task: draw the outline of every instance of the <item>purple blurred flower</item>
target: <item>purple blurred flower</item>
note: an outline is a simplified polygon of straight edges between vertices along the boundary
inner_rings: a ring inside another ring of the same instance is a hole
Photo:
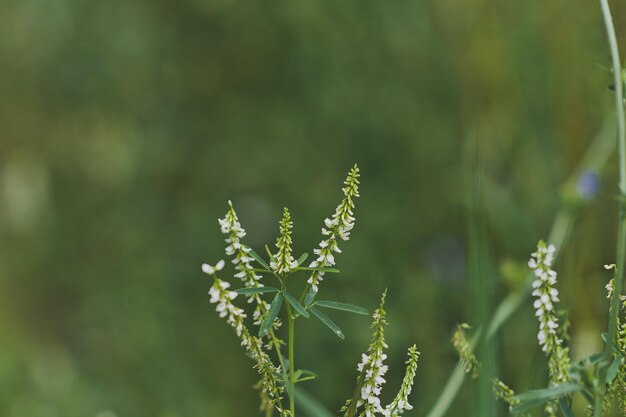
[[[599,191],[600,181],[598,174],[594,171],[586,170],[581,173],[578,179],[577,183],[576,188],[578,195],[584,199],[591,199],[595,197]]]

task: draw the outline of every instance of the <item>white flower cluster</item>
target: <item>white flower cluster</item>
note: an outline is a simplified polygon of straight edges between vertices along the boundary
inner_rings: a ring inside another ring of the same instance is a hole
[[[246,237],[246,231],[241,225],[235,210],[231,201],[228,200],[229,208],[223,219],[218,219],[222,233],[228,235],[227,239],[225,240],[228,245],[225,250],[226,254],[233,257],[232,262],[238,272],[234,276],[242,281],[246,288],[256,288],[265,286],[259,281],[262,277],[255,273],[251,263],[253,259],[249,254],[250,248],[241,243],[241,238]],[[270,305],[260,297],[260,293],[246,295],[248,303],[256,302],[256,307],[253,313],[254,325],[260,325],[263,321],[268,313]],[[277,319],[273,325],[273,329],[277,329],[282,325],[281,321]]]
[[[387,381],[383,378],[389,367],[383,363],[387,356],[383,350],[388,347],[385,341],[384,334],[384,327],[387,323],[385,319],[386,315],[384,308],[384,304],[386,296],[386,290],[382,297],[380,306],[374,311],[373,320],[374,333],[366,354],[363,354],[361,361],[357,367],[363,378],[363,381],[359,397],[356,404],[356,408],[363,406],[363,411],[359,416],[373,417],[378,413],[385,412],[381,405],[379,397],[383,384]]]
[[[540,324],[540,329],[537,336],[539,342],[544,352],[549,353],[554,352],[557,346],[561,346],[562,340],[557,336],[558,322],[554,309],[554,305],[559,301],[558,297],[559,293],[555,287],[557,273],[551,269],[556,250],[553,244],[547,245],[542,241],[540,241],[536,252],[532,254],[528,264],[533,271],[536,278],[532,284],[533,290],[532,295],[536,297],[533,305]]]
[[[254,259],[249,255],[250,249],[241,243],[240,239],[246,235],[246,231],[241,226],[231,201],[229,201],[229,209],[223,219],[218,219],[222,233],[228,235],[226,242],[228,245],[225,250],[226,254],[233,257],[232,262],[237,270],[235,277],[240,279],[247,288],[254,288],[264,286],[260,282],[261,276],[255,273],[250,263]],[[259,294],[252,294],[248,296],[248,302],[256,301],[258,304],[262,301]]]
[[[344,182],[345,186],[342,190],[344,194],[344,198],[333,214],[331,219],[327,217],[324,221],[325,226],[321,230],[323,235],[328,237],[320,242],[319,247],[313,251],[317,258],[310,263],[309,267],[313,268],[320,267],[331,267],[335,265],[335,261],[333,253],[341,253],[337,243],[337,237],[345,241],[349,240],[351,230],[353,229],[355,220],[353,211],[354,207],[353,197],[359,197],[358,188],[359,168],[355,165],[351,170]],[[310,284],[313,292],[317,293],[319,289],[318,286],[323,279],[324,271],[314,271],[307,282]]]
[[[292,250],[291,246],[292,242],[291,235],[291,230],[293,227],[289,210],[285,207],[283,211],[283,216],[279,223],[279,227],[280,235],[277,240],[275,245],[279,251],[274,256],[270,263],[270,268],[280,274],[286,274],[298,267],[298,263],[292,255]]]
[[[255,366],[261,377],[261,385],[263,393],[267,396],[269,403],[278,410],[281,416],[287,417],[289,413],[283,409],[280,403],[281,399],[281,395],[284,389],[280,384],[277,376],[281,372],[280,368],[273,365],[268,355],[263,351],[261,339],[252,336],[244,324],[244,319],[247,317],[244,310],[237,307],[233,304],[233,300],[239,295],[235,292],[229,290],[231,284],[216,277],[216,273],[222,270],[225,265],[225,261],[221,260],[214,266],[207,264],[202,264],[202,271],[211,276],[215,280],[209,291],[210,298],[209,302],[213,304],[217,304],[216,309],[220,318],[227,317],[227,323],[233,327],[237,335],[241,340],[241,344],[256,362]]]
[[[366,417],[374,417],[376,413],[385,413],[378,397],[381,393],[382,385],[387,381],[383,378],[389,367],[382,362],[388,357],[383,353],[381,348],[371,352],[372,355],[362,354],[362,359],[357,368],[360,373],[365,369],[365,373],[363,385],[361,389],[360,399],[357,403],[357,407],[365,404],[364,412]]]
[[[229,290],[231,284],[216,277],[215,274],[222,269],[224,265],[224,261],[220,260],[215,267],[207,264],[202,264],[202,271],[214,277],[214,282],[209,291],[210,298],[209,302],[213,304],[217,304],[216,309],[220,318],[227,317],[227,323],[233,327],[240,338],[243,330],[243,321],[246,317],[244,310],[235,306],[232,302],[238,295],[236,292]]]
[[[260,339],[249,334],[248,330],[245,327],[242,337],[242,344],[248,353],[256,362],[255,368],[258,372],[261,378],[258,385],[261,390],[262,396],[264,403],[263,407],[267,407],[271,410],[272,406],[276,409],[281,417],[288,417],[291,415],[289,411],[284,409],[281,404],[282,396],[284,389],[279,380],[278,376],[282,372],[280,366],[274,366],[267,353],[263,351],[262,344]]]
[[[386,417],[399,417],[404,411],[413,409],[413,406],[409,404],[408,397],[411,392],[417,368],[417,364],[420,354],[417,350],[417,348],[414,344],[408,351],[409,358],[406,363],[407,365],[405,376],[400,389],[397,395],[392,402],[385,409],[382,414]]]

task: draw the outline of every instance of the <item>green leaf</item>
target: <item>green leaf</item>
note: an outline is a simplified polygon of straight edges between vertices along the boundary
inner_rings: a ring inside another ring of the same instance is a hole
[[[301,388],[296,387],[295,392],[295,399],[299,407],[304,413],[308,417],[336,417],[336,414],[330,412],[325,406],[312,396]]]
[[[607,371],[605,383],[610,384],[616,376],[620,365],[621,365],[622,361],[622,356],[617,354]]]
[[[321,321],[328,327],[339,337],[342,339],[346,339],[343,333],[339,327],[331,320],[328,317],[318,310],[310,306],[309,310]]]
[[[312,304],[317,294],[313,289],[314,288],[310,287],[305,298],[305,305],[308,306]]]
[[[308,370],[301,369],[296,371],[294,375],[296,383],[301,382],[312,380],[317,378],[319,376],[313,372]]]
[[[262,337],[273,324],[280,311],[282,305],[282,301],[283,297],[281,292],[278,292],[274,298],[271,304],[270,309],[267,316],[261,325],[259,331],[258,336]]]
[[[266,243],[265,248],[266,252],[271,262],[275,261],[274,260],[274,257],[267,244]]]
[[[295,309],[297,311],[303,316],[307,318],[309,318],[309,314],[301,304],[289,293],[285,291],[283,293],[284,296],[287,300]]]
[[[255,288],[241,288],[236,290],[235,292],[239,294],[246,295],[264,293],[271,293],[279,291],[277,288],[269,287],[257,287]]]
[[[575,384],[564,383],[556,386],[538,390],[533,390],[523,394],[518,395],[513,398],[520,403],[511,408],[512,413],[519,413],[524,412],[541,405],[549,401],[580,390],[582,386]]]
[[[558,402],[561,410],[565,417],[575,417],[574,414],[565,397],[560,397]]]
[[[309,254],[305,252],[300,257],[297,262],[298,266],[303,264],[306,260],[308,258]]]
[[[322,272],[337,273],[341,272],[340,271],[340,270],[335,268],[315,267],[299,267],[295,269],[297,270],[314,271]]]
[[[269,266],[262,257],[251,248],[249,247],[246,248],[249,249],[248,255],[249,254],[260,264],[265,268],[268,270],[270,270]]]
[[[604,352],[597,352],[593,354],[592,354],[586,358],[585,358],[588,362],[590,364],[594,364],[601,360],[604,356]]]
[[[361,307],[350,304],[332,301],[316,301],[315,305],[322,307],[349,312],[362,315],[369,315],[368,311]]]

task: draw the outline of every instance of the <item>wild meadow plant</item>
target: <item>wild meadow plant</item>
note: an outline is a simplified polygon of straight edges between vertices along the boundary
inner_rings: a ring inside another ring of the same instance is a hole
[[[565,312],[558,308],[560,302],[555,264],[560,247],[569,233],[577,206],[594,193],[595,175],[608,160],[614,141],[604,129],[583,160],[581,168],[567,184],[578,193],[578,200],[573,199],[558,213],[547,241],[540,240],[528,261],[529,273],[527,288],[511,293],[500,304],[491,318],[468,337],[470,326],[464,323],[457,326],[451,341],[459,356],[459,361],[427,417],[443,417],[458,393],[466,374],[476,379],[481,371],[481,364],[473,352],[494,337],[505,321],[531,296],[538,325],[537,342],[547,360],[547,387],[519,394],[499,379],[492,380],[495,397],[506,402],[512,415],[529,416],[538,411],[550,417],[575,417],[574,396],[581,396],[587,416],[601,417],[615,406],[621,416],[626,415],[626,296],[622,295],[626,252],[626,122],[624,114],[624,88],[626,77],[621,68],[615,32],[607,0],[600,1],[611,52],[619,157],[619,212],[616,263],[604,267],[614,273],[606,287],[610,301],[607,331],[600,336],[604,343],[604,350],[574,361],[567,346],[569,322]],[[364,308],[345,303],[318,299],[319,289],[325,275],[337,273],[335,256],[341,253],[340,242],[349,240],[354,224],[354,199],[358,197],[359,171],[356,165],[350,171],[342,189],[344,197],[332,216],[324,220],[323,239],[313,251],[316,258],[305,267],[306,253],[296,259],[293,254],[291,233],[293,224],[289,210],[284,208],[274,252],[265,244],[267,260],[240,240],[246,236],[231,202],[224,218],[219,220],[221,231],[227,236],[225,253],[230,257],[243,288],[232,290],[230,282],[219,278],[226,263],[222,259],[214,265],[202,264],[202,271],[211,276],[210,303],[216,304],[216,310],[234,330],[260,377],[258,387],[261,399],[261,410],[268,416],[295,417],[299,383],[316,379],[316,373],[295,367],[294,327],[298,319],[315,317],[343,340],[343,331],[319,309],[339,310],[362,315],[368,314]],[[405,374],[396,397],[384,408],[380,396],[387,372],[385,331],[386,321],[386,290],[373,316],[371,342],[357,366],[356,389],[337,414],[342,417],[397,417],[412,409],[409,400],[420,354],[415,345],[409,348]],[[289,291],[288,284],[302,274],[309,275],[303,290],[298,298]],[[332,416],[325,408],[308,404],[308,416]],[[235,301],[240,295],[246,298],[252,318]],[[287,342],[280,338],[282,327],[281,314],[287,321]],[[276,286],[265,286],[267,278],[274,280]]]
[[[211,277],[210,303],[215,304],[220,317],[225,319],[240,339],[245,352],[254,362],[261,381],[256,385],[260,393],[262,411],[269,417],[275,412],[282,417],[296,417],[296,384],[317,378],[312,371],[295,368],[295,324],[300,319],[316,318],[343,340],[345,334],[321,309],[328,309],[368,315],[364,308],[341,302],[317,299],[325,274],[337,273],[335,257],[341,253],[340,242],[349,240],[355,221],[354,212],[355,198],[359,197],[359,168],[355,165],[349,172],[342,189],[344,196],[332,216],[324,220],[321,243],[313,251],[315,258],[306,266],[307,252],[295,259],[292,248],[292,235],[293,224],[289,210],[284,208],[274,252],[265,244],[267,260],[241,241],[246,235],[231,201],[225,217],[219,220],[221,232],[227,236],[225,252],[230,258],[236,272],[233,277],[240,280],[244,287],[233,290],[230,282],[220,278],[226,263],[221,259],[215,265],[203,264],[201,270]],[[385,307],[386,291],[382,295],[379,307],[373,313],[372,340],[357,367],[358,374],[354,394],[339,411],[343,417],[373,417],[377,415],[388,417],[398,417],[406,410],[412,409],[409,400],[419,356],[416,346],[409,347],[406,373],[396,396],[390,404],[383,406],[379,398],[388,368],[385,362],[387,344],[385,340],[386,313]],[[305,287],[299,296],[292,294],[290,284],[304,274],[308,274]],[[248,313],[237,304],[239,295],[247,299],[248,310],[252,311],[252,320],[248,320]],[[281,315],[287,320],[287,342],[280,338],[280,331],[282,326]],[[270,278],[275,286],[265,284]]]

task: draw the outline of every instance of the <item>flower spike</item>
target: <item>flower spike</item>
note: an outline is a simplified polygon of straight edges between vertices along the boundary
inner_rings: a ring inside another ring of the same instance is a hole
[[[280,235],[277,240],[275,245],[278,251],[274,256],[274,260],[270,262],[270,268],[280,274],[286,274],[298,266],[297,261],[293,259],[291,244],[292,246],[291,229],[293,228],[293,224],[289,210],[285,207],[283,210],[283,216],[279,224]]]
[[[569,355],[569,349],[562,346],[564,340],[559,333],[558,319],[555,310],[555,306],[558,301],[559,291],[555,288],[557,273],[551,269],[557,249],[552,244],[548,245],[543,241],[539,241],[536,252],[532,253],[528,265],[533,271],[536,278],[532,284],[533,290],[532,295],[536,297],[533,306],[536,310],[535,314],[539,321],[539,331],[537,337],[542,350],[549,356],[549,363],[551,383],[556,384],[568,381]]]
[[[382,414],[386,417],[398,417],[406,410],[412,410],[413,406],[409,404],[408,397],[411,393],[414,380],[417,368],[418,361],[420,353],[415,345],[409,348],[408,353],[409,358],[406,362],[407,366],[404,378],[402,382],[400,390],[394,399],[385,409]]]
[[[314,249],[314,253],[318,257],[308,266],[312,268],[319,267],[331,267],[335,265],[335,261],[333,253],[342,253],[338,246],[338,238],[345,241],[349,240],[351,230],[353,229],[355,220],[353,210],[355,206],[353,198],[359,197],[358,187],[359,183],[358,177],[360,176],[358,166],[355,164],[348,174],[343,187],[344,198],[333,214],[331,219],[327,217],[324,221],[325,227],[321,228],[323,236],[329,236],[321,241],[318,248]],[[323,279],[324,271],[314,271],[311,275],[307,282],[311,285],[311,289],[313,293],[317,293],[319,289],[319,284]]]

